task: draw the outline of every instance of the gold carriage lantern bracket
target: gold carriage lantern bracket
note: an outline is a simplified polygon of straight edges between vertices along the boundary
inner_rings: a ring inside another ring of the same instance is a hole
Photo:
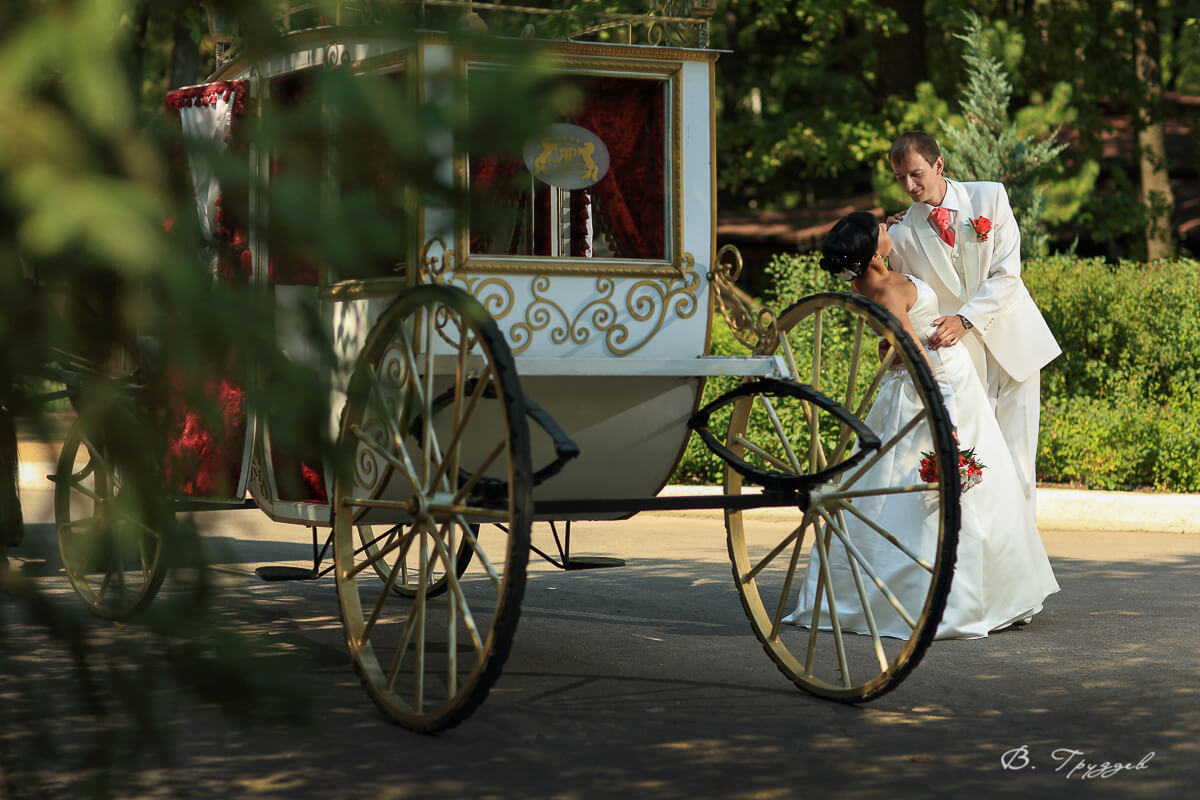
[[[693,40],[699,48],[707,48],[709,44],[710,20],[715,13],[717,0],[647,0],[648,11],[642,14],[600,14],[601,21],[574,31],[566,37],[573,40],[602,32],[624,29],[627,43],[634,43],[634,27],[645,27],[647,44],[658,46],[688,46]]]
[[[234,45],[235,20],[227,2],[215,2],[209,0],[204,4],[209,22],[209,33],[213,43],[215,64],[218,69],[228,62],[232,58]]]
[[[743,267],[743,259],[735,245],[727,244],[719,249],[713,261],[713,267],[706,277],[713,283],[713,296],[722,315],[736,340],[757,355],[773,353],[780,341],[775,312],[770,308],[760,304],[735,285]]]
[[[702,47],[707,47],[709,43],[710,19],[715,13],[717,0],[692,0],[692,15],[700,19],[698,38],[698,44]]]

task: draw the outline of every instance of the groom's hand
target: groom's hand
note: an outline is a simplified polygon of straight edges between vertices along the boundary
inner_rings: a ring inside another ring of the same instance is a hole
[[[954,345],[960,341],[966,330],[960,317],[955,315],[937,317],[933,322],[937,329],[929,338],[929,348],[933,350]]]

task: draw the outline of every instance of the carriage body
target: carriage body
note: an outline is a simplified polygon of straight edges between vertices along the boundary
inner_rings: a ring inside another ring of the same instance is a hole
[[[326,433],[339,444],[332,464],[283,448],[271,411],[243,403],[245,387],[222,384],[219,406],[228,412],[219,431],[185,414],[168,446],[168,489],[201,507],[246,500],[277,520],[313,528],[314,567],[288,577],[317,578],[333,573],[348,648],[369,695],[390,719],[415,730],[436,732],[458,723],[480,704],[499,675],[514,636],[530,550],[566,570],[621,564],[569,557],[569,531],[558,562],[532,545],[533,522],[614,519],[652,508],[724,509],[735,585],[759,642],[785,675],[804,690],[853,703],[891,689],[914,667],[933,636],[950,588],[959,513],[957,473],[907,485],[857,487],[853,484],[912,431],[942,460],[956,456],[948,416],[922,354],[893,317],[871,301],[840,294],[813,295],[776,315],[729,305],[740,259],[715,245],[715,52],[706,46],[711,0],[664,0],[647,13],[604,20],[558,40],[529,42],[547,56],[540,68],[578,92],[577,110],[529,137],[521,158],[474,151],[437,123],[421,130],[441,182],[496,205],[486,224],[457,204],[417,200],[426,193],[392,193],[396,248],[359,264],[323,264],[283,234],[287,203],[271,207],[294,172],[318,177],[324,199],[402,181],[389,143],[326,112],[314,78],[330,70],[349,80],[377,80],[414,115],[430,106],[472,114],[475,88],[511,65],[468,40],[435,31],[397,37],[367,26],[299,25],[271,53],[227,58],[205,84],[172,91],[166,102],[192,147],[188,157],[200,226],[216,280],[242,281],[271,294],[278,351],[300,369],[327,370],[314,385],[328,388]],[[162,579],[169,536],[135,524],[125,538],[111,535],[116,463],[79,428],[65,446],[56,477],[56,521],[69,577],[92,612],[117,619],[149,603]],[[817,612],[829,579],[830,547],[844,547],[865,612],[892,605],[913,628],[911,640],[883,643],[874,626],[858,645],[845,641],[835,612],[829,634],[818,613],[804,631],[783,622],[803,579],[817,586]],[[920,607],[906,611],[855,548],[852,517],[914,561]],[[726,466],[722,495],[658,500],[694,429]],[[934,538],[915,552],[860,509],[894,494],[929,496]],[[885,443],[863,421],[881,383],[898,370],[910,378],[920,411]],[[313,112],[295,147],[272,149],[246,133],[298,108]],[[709,332],[717,306],[735,330],[752,333],[751,356],[709,357]],[[803,512],[802,522],[784,536],[757,533],[744,511],[779,506]],[[427,0],[413,5],[453,9],[478,28],[477,10],[552,15],[551,11],[484,3]],[[245,190],[222,186],[209,158],[230,150],[249,167]],[[740,385],[699,409],[704,382],[715,375],[740,378]],[[326,526],[335,566],[321,571],[316,530]],[[338,154],[367,152],[367,171],[344,171]],[[314,341],[301,320],[314,308],[326,336]],[[634,27],[645,27],[649,44],[634,44]],[[881,364],[876,339],[890,345]],[[708,428],[727,418],[723,435]],[[605,42],[584,39],[625,32]]]
[[[524,191],[506,189],[515,211],[506,219],[502,246],[446,207],[411,205],[397,224],[411,229],[409,252],[397,253],[392,274],[350,275],[273,249],[269,207],[246,198],[243,230],[228,230],[221,188],[197,158],[192,163],[202,230],[215,242],[236,243],[236,256],[255,282],[269,287],[281,309],[318,302],[347,376],[377,319],[398,294],[418,284],[445,284],[465,290],[483,304],[508,342],[525,393],[579,446],[579,456],[535,487],[535,499],[652,497],[664,486],[683,452],[706,375],[782,375],[782,362],[774,358],[706,358],[713,306],[715,235],[714,51],[706,48],[559,41],[535,43],[550,54],[550,71],[579,87],[584,101],[575,119],[588,125],[608,163],[603,177],[586,185],[589,161],[561,164],[552,184],[531,173],[567,146],[533,139],[536,155],[522,165],[451,145],[439,171],[485,193],[489,177],[502,172]],[[403,42],[363,29],[328,27],[294,33],[285,48],[264,58],[230,61],[205,85],[177,90],[167,100],[192,142],[236,141],[236,127],[254,123],[254,114],[271,114],[273,104],[294,104],[314,70],[337,68],[359,75],[387,75],[420,103],[454,103],[444,77],[450,72],[470,89],[474,74],[504,68],[434,33]],[[225,448],[241,458],[224,486],[234,486],[236,498],[247,492],[275,520],[328,525],[327,490],[334,476],[322,467],[320,486],[313,479],[314,464],[303,464],[307,494],[301,498],[283,493],[279,470],[296,468],[272,443],[269,413],[244,424],[244,439]],[[255,194],[265,198],[280,172],[276,155],[246,149]],[[304,362],[309,345],[279,314],[280,350]],[[330,398],[329,428],[336,437],[345,400],[343,379]],[[553,460],[553,441],[543,435],[532,442],[534,463]],[[554,514],[559,518],[626,517],[628,509]],[[411,491],[402,479],[388,494],[400,499]]]

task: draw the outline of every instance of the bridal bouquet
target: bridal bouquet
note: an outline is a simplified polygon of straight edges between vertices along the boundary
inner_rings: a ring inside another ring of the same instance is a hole
[[[961,492],[964,493],[982,481],[984,465],[977,457],[973,447],[968,449],[958,449],[958,464],[960,479]],[[936,455],[930,452],[923,452],[919,468],[920,478],[926,482],[935,482],[938,478]],[[957,433],[955,432],[955,442],[958,443]]]

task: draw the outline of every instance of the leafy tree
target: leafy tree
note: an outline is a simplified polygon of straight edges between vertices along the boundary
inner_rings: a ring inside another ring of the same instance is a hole
[[[1021,72],[1026,90],[1046,93],[1053,84],[1063,80],[1071,84],[1077,116],[1070,124],[1072,147],[1068,154],[1080,161],[1094,160],[1101,164],[1096,191],[1082,204],[1073,222],[1099,241],[1131,241],[1133,249],[1111,246],[1110,256],[1126,253],[1146,255],[1147,234],[1170,230],[1167,192],[1142,180],[1162,180],[1158,169],[1194,171],[1189,163],[1170,164],[1157,153],[1153,123],[1164,119],[1161,91],[1197,91],[1195,64],[1200,63],[1196,21],[1200,16],[1200,2],[1165,0],[1105,2],[1098,0],[1063,0],[1028,5],[1017,21],[1026,39],[1026,56]],[[1148,138],[1128,152],[1119,146],[1130,128]],[[1145,57],[1158,62],[1152,66]]]
[[[876,53],[877,42],[906,34],[908,28],[894,4],[864,0],[841,4],[824,0],[730,0],[719,5],[713,28],[713,47],[733,50],[718,61],[718,177],[724,207],[792,208],[853,187],[868,188],[863,165],[872,163],[889,145],[882,127],[884,98],[877,89],[884,65]]]
[[[955,128],[966,123],[945,107],[969,81],[960,35],[964,10],[984,16],[986,52],[1003,68],[1011,85],[1009,116],[1019,137],[1044,138],[1059,128],[1070,147],[1044,167],[1044,220],[1048,225],[1084,228],[1092,240],[1121,241],[1142,248],[1153,213],[1161,222],[1165,207],[1142,190],[1142,153],[1151,149],[1113,150],[1114,137],[1139,108],[1148,120],[1152,97],[1136,73],[1136,6],[1153,31],[1141,39],[1157,50],[1164,92],[1200,92],[1200,2],[1165,0],[1037,0],[1033,2],[870,0],[862,2],[731,0],[719,4],[714,23],[714,45],[733,51],[718,62],[718,173],[721,207],[796,208],[822,198],[875,189],[885,210],[901,209],[907,200],[893,188],[884,155],[896,134],[919,127],[941,137],[940,119]],[[1171,174],[1191,167],[1181,162]]]
[[[1136,76],[1143,89],[1140,99],[1135,105],[1134,116],[1140,172],[1140,198],[1148,212],[1148,224],[1145,231],[1146,253],[1150,261],[1172,256],[1174,235],[1172,224],[1174,201],[1169,179],[1165,139],[1162,56],[1159,31],[1160,17],[1157,0],[1138,0],[1133,7],[1134,64]]]
[[[968,14],[965,32],[960,37],[966,45],[963,55],[968,71],[968,80],[960,103],[963,115],[963,126],[943,125],[941,134],[946,156],[948,173],[966,181],[995,180],[1005,184],[1021,231],[1023,253],[1029,255],[1046,253],[1048,237],[1040,225],[1045,203],[1041,181],[1051,161],[1067,147],[1065,143],[1055,143],[1053,136],[1038,140],[1031,135],[1021,135],[1017,125],[1009,120],[1008,108],[1012,93],[1011,83],[1003,66],[987,52],[982,20],[974,13]]]

